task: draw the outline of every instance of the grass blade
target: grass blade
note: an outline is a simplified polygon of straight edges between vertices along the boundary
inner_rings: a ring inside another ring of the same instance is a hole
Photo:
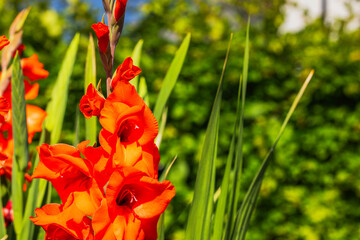
[[[172,61],[164,79],[162,87],[158,96],[154,110],[154,114],[155,118],[159,121],[164,108],[169,97],[175,85],[183,65],[188,49],[190,43],[191,35],[189,32],[183,41],[180,47],[177,51],[173,60]]]
[[[165,228],[164,224],[165,218],[165,211],[160,217],[158,224],[158,228],[157,230],[159,234],[158,235],[158,240],[165,240]],[[161,182],[166,179],[168,174],[170,170],[177,158],[177,156],[175,156],[171,163],[166,167],[166,169],[160,177],[159,180]]]
[[[144,40],[140,39],[134,48],[132,54],[133,64],[136,66],[140,67],[141,51],[142,51],[143,41]],[[139,76],[136,76],[135,78],[131,80],[131,82],[134,86],[137,91],[139,92]]]
[[[92,35],[90,34],[87,53],[86,59],[85,70],[85,84],[84,88],[86,93],[87,88],[89,84],[93,84],[94,87],[96,87],[96,65],[95,48],[94,41]],[[89,119],[85,119],[85,128],[86,140],[90,140],[90,145],[92,145],[97,142],[97,119],[94,117]]]
[[[213,204],[213,199],[215,184],[215,162],[217,151],[218,132],[220,117],[220,109],[222,96],[223,80],[231,43],[232,35],[231,35],[225,60],[218,88],[214,102],[206,133],[201,157],[197,174],[194,191],[194,195],[187,223],[185,239],[188,240],[196,240],[209,239]]]
[[[15,55],[12,66],[11,90],[12,112],[13,135],[14,143],[13,163],[11,187],[12,192],[11,196],[12,200],[14,215],[14,226],[16,234],[20,236],[23,216],[23,192],[24,174],[28,165],[29,156],[28,147],[28,137],[26,117],[26,111],[25,92],[23,75],[18,54]]]
[[[238,206],[240,192],[242,171],[243,163],[243,126],[245,105],[247,86],[247,81],[249,61],[249,52],[250,48],[249,44],[250,16],[248,20],[246,32],[245,48],[243,66],[241,94],[241,106],[239,123],[237,140],[235,152],[234,176],[233,187],[232,191],[230,193],[230,201],[229,218],[226,229],[225,238],[228,239],[232,229],[235,223],[236,213]],[[238,102],[239,104],[239,97]]]
[[[39,191],[39,183],[41,182],[45,182],[46,184],[46,180],[42,179],[32,179],[30,186],[29,186],[27,198],[25,209],[24,216],[22,223],[22,229],[20,239],[26,240],[33,236],[34,232],[35,225],[30,221],[29,222],[29,217],[33,214],[35,209],[41,206],[38,204],[39,198],[42,201],[44,195]],[[45,136],[45,129],[43,128],[39,142],[40,146],[43,142],[44,144]],[[39,162],[39,156],[37,153],[36,156],[33,166],[37,166]]]
[[[157,136],[155,140],[155,143],[160,150],[160,146],[162,139],[162,138],[165,128],[167,120],[168,108],[166,107],[162,114],[161,120],[160,123],[159,131]]]
[[[228,155],[225,169],[222,181],[220,194],[218,200],[214,220],[214,231],[212,239],[216,240],[221,239],[224,234],[224,222],[229,225],[229,218],[227,218],[227,221],[223,221],[226,219],[226,207],[227,205],[230,186],[230,180],[231,168],[233,163],[233,159],[235,154],[235,146],[237,131],[240,119],[239,115],[240,109],[240,93],[242,85],[242,78],[240,78],[238,96],[236,115],[236,121],[235,119],[234,129]]]
[[[141,77],[140,80],[138,90],[139,96],[143,99],[147,106],[149,106],[149,98],[147,86],[146,81],[144,77]]]
[[[273,145],[267,154],[258,172],[254,178],[252,182],[241,206],[238,212],[236,219],[236,224],[233,232],[232,239],[242,240],[246,238],[245,237],[247,229],[257,198],[264,176],[270,161],[270,157],[276,146],[280,138],[283,133],[288,122],[299,102],[301,98],[313,75],[314,71],[311,71],[292,104],[291,108],[287,114],[279,132]]]
[[[67,51],[64,59],[54,87],[52,93],[51,101],[49,103],[46,110],[48,116],[46,120],[46,129],[51,132],[50,139],[50,144],[56,144],[59,140],[63,123],[67,101],[68,91],[70,80],[71,75],[75,61],[78,47],[79,39],[79,34],[76,34],[71,43]]]
[[[5,226],[5,222],[3,214],[0,214],[0,239],[4,237],[4,235],[5,237],[7,232]],[[0,180],[0,209],[3,209],[3,205],[4,206],[2,202],[3,195],[1,181],[1,177]]]

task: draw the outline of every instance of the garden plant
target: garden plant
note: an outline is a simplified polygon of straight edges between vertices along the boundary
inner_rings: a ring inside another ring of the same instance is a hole
[[[177,157],[163,159],[160,151],[167,147],[165,135],[172,105],[168,103],[171,94],[176,91],[176,83],[181,81],[182,67],[186,64],[193,33],[186,34],[170,62],[155,101],[151,102],[153,96],[148,87],[147,73],[140,66],[145,38],[135,43],[132,52],[121,41],[126,13],[127,0],[103,0],[104,13],[101,21],[88,26],[87,53],[79,52],[83,36],[75,33],[63,57],[60,68],[50,73],[58,76],[51,89],[40,87],[49,74],[36,53],[27,58],[23,56],[29,48],[23,35],[32,12],[30,8],[23,9],[10,24],[8,33],[1,33],[0,42],[1,56],[0,109],[0,172],[1,176],[0,205],[4,213],[0,220],[0,239],[176,239],[166,234],[178,220],[185,239],[245,239],[267,169],[271,162],[274,150],[314,73],[311,69],[305,77],[298,79],[302,85],[297,95],[292,96],[285,108],[289,109],[281,125],[276,127],[272,142],[248,187],[242,183],[247,170],[243,168],[245,156],[244,142],[246,98],[251,65],[251,17],[247,18],[246,28],[235,35],[242,35],[244,47],[241,65],[236,67],[238,81],[236,108],[231,112],[234,121],[225,129],[221,128],[222,102],[226,95],[226,72],[231,55],[234,35],[229,34],[227,47],[222,65],[217,91],[206,93],[214,99],[204,136],[198,143],[200,150],[198,166],[190,173],[194,173],[193,194],[187,206],[176,205],[171,202],[177,194],[177,182],[167,180],[178,163]],[[76,105],[68,106],[67,101],[75,97],[68,93],[72,86],[71,75],[76,73],[75,63],[79,58],[85,61],[82,79],[85,87]],[[218,157],[222,131],[230,132],[224,164],[219,168]],[[66,124],[73,126],[73,144],[60,143]],[[44,91],[52,97],[44,109],[34,105]],[[182,212],[177,218],[166,214],[168,205],[171,211]],[[65,116],[68,112],[75,112],[71,123]],[[40,46],[30,46],[30,52],[36,52]],[[117,49],[129,55],[117,54]],[[92,36],[91,27],[96,36],[95,41]],[[97,68],[99,59],[101,69]]]

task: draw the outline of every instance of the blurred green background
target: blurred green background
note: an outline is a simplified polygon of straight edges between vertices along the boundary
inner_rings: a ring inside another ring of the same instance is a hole
[[[144,39],[143,53],[141,61],[142,74],[147,80],[152,108],[174,53],[188,31],[192,33],[191,45],[179,80],[169,101],[168,122],[160,149],[163,165],[179,156],[168,177],[175,185],[177,193],[166,213],[166,239],[183,239],[185,226],[205,130],[221,72],[230,33],[235,33],[225,77],[224,100],[222,106],[217,171],[217,176],[221,179],[235,119],[236,100],[239,77],[241,73],[247,15],[251,14],[249,78],[245,114],[244,150],[244,180],[241,186],[244,193],[275,137],[295,95],[311,69],[315,69],[315,75],[276,150],[262,188],[256,210],[252,219],[247,239],[290,239],[321,240],[360,239],[360,79],[360,29],[346,30],[349,23],[355,18],[354,14],[328,25],[322,18],[312,20],[304,15],[307,27],[295,33],[281,33],[279,29],[284,20],[284,0],[247,1],[231,0],[149,0],[145,1],[129,1],[126,26],[116,52],[116,66],[129,55],[139,39]],[[102,16],[99,1],[92,5],[84,0],[63,0],[50,2],[45,0],[34,0],[30,2],[32,8],[24,30],[25,58],[36,52],[50,74],[48,79],[40,81],[40,96],[31,102],[44,108],[51,94],[51,87],[55,80],[68,44],[76,32],[81,32],[80,47],[71,83],[62,141],[70,144],[84,140],[84,118],[80,116],[80,134],[77,139],[74,133],[77,107],[84,90],[84,69],[88,35],[92,33],[90,26]],[[8,28],[19,10],[29,5],[29,1],[23,0],[0,1],[0,34],[7,34]],[[106,79],[98,54],[97,78]]]

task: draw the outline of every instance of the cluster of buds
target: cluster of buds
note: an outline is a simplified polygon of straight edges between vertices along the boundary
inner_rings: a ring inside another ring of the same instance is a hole
[[[11,89],[11,79],[12,67],[10,64],[15,54],[21,55],[25,48],[25,47],[22,43],[22,25],[27,15],[29,10],[22,10],[14,21],[10,28],[9,35],[9,41],[4,35],[0,37],[0,50],[2,50],[0,80],[0,175],[5,175],[8,180],[11,181],[14,146],[12,116]],[[21,58],[21,66],[24,77],[25,100],[35,99],[38,95],[39,88],[39,84],[34,82],[40,79],[47,78],[49,73],[43,68],[43,64],[39,62],[38,56],[34,54],[29,58]],[[46,116],[46,112],[37,106],[26,104],[26,111],[28,135],[28,142],[31,143],[35,133],[42,131],[42,124]],[[25,178],[28,182],[32,181],[30,175],[26,173]],[[29,160],[28,171],[31,166],[31,162]],[[24,191],[26,188],[26,183],[24,186]]]
[[[105,11],[102,21],[92,25],[92,27],[95,32],[97,36],[98,40],[99,53],[104,67],[106,72],[107,78],[107,87],[108,85],[107,94],[111,93],[110,92],[110,83],[112,76],[113,65],[114,59],[115,49],[121,35],[124,23],[125,12],[127,0],[103,0],[103,3]],[[106,13],[108,25],[105,24],[105,15]]]
[[[99,146],[88,146],[91,141],[83,141],[76,147],[64,144],[57,144],[53,145],[43,144],[37,148],[39,155],[39,163],[31,177],[36,178],[42,178],[50,181],[61,199],[62,204],[51,203],[35,210],[36,217],[30,218],[36,225],[40,225],[46,232],[45,239],[116,240],[126,239],[131,240],[157,240],[157,222],[175,194],[175,187],[168,181],[158,182],[158,170],[160,157],[158,148],[154,142],[158,132],[158,124],[154,116],[149,108],[138,94],[135,88],[129,81],[141,73],[141,69],[133,64],[133,60],[129,57],[117,68],[113,78],[112,69],[114,51],[122,30],[126,1],[122,0],[103,0],[105,10],[108,17],[109,26],[105,26],[104,22],[92,25],[97,35],[99,51],[107,76],[107,99],[102,93],[90,83],[85,94],[80,101],[79,107],[85,118],[97,117],[102,127],[99,136]]]

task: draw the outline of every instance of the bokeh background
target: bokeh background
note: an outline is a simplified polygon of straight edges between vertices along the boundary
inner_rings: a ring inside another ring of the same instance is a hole
[[[168,104],[168,122],[160,149],[163,165],[178,156],[169,177],[175,186],[177,193],[166,213],[166,239],[183,239],[185,226],[205,130],[218,83],[230,33],[235,33],[225,77],[224,100],[222,106],[217,171],[220,180],[222,174],[234,123],[238,83],[241,71],[247,16],[251,14],[249,79],[245,112],[243,193],[248,188],[249,184],[275,137],[291,103],[310,70],[315,68],[315,75],[275,152],[263,185],[247,238],[257,240],[284,239],[327,240],[360,239],[360,27],[359,0],[328,1],[244,0],[129,0],[126,16],[126,24],[116,52],[116,65],[120,64],[125,57],[129,56],[138,40],[144,39],[143,53],[141,61],[142,75],[146,77],[152,107],[161,86],[163,78],[175,52],[187,32],[192,32],[191,45],[180,77]],[[18,11],[30,5],[32,9],[24,29],[25,57],[37,53],[50,74],[49,78],[40,82],[40,94],[34,103],[45,108],[68,44],[76,32],[81,32],[80,47],[72,78],[64,128],[60,141],[71,144],[84,140],[84,120],[81,115],[76,123],[77,106],[84,90],[84,69],[88,35],[93,34],[90,25],[102,18],[101,0],[1,0],[0,5],[0,33],[5,34]],[[106,78],[98,54],[97,79]],[[80,135],[74,134],[77,127]]]

